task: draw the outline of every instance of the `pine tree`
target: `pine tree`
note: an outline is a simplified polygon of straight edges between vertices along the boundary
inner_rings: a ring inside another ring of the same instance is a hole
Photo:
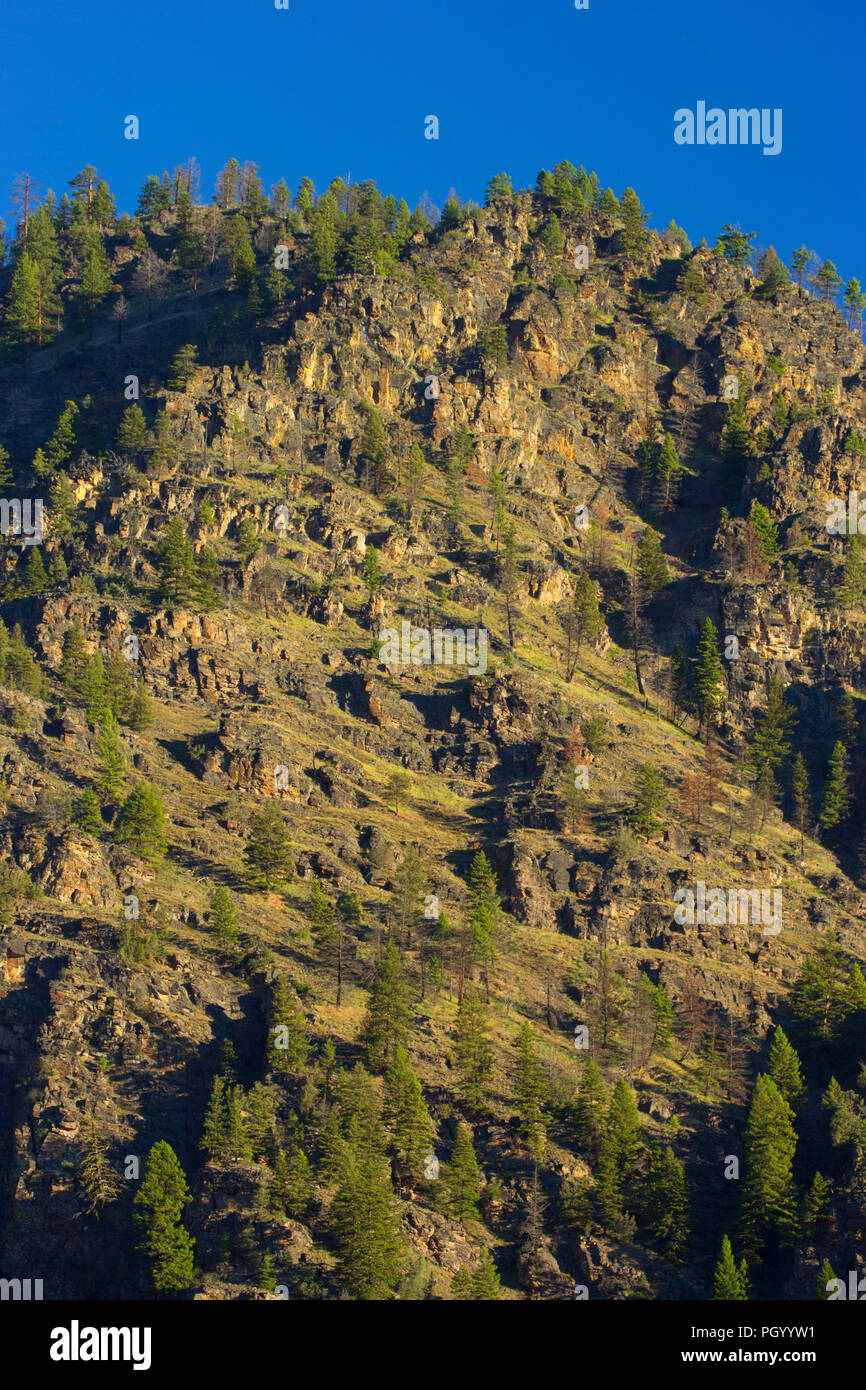
[[[130,728],[137,732],[143,732],[154,725],[154,715],[152,702],[143,679],[140,679],[130,705],[127,721]]]
[[[6,336],[12,345],[25,345],[38,342],[39,336],[39,273],[36,262],[24,251],[18,259],[13,271],[5,312]]]
[[[291,881],[293,875],[291,865],[291,853],[287,830],[283,816],[276,802],[270,802],[252,821],[249,838],[244,853],[251,877],[268,890],[281,881]]]
[[[243,1111],[244,1101],[244,1094],[242,1086],[234,1085],[226,1089],[225,1160],[240,1163],[252,1163],[252,1146]]]
[[[195,597],[196,583],[193,546],[182,518],[178,516],[170,522],[161,540],[158,556],[160,575],[158,593],[161,601],[181,605],[189,602]]]
[[[699,640],[697,655],[692,676],[692,696],[699,719],[699,732],[706,727],[708,736],[711,725],[716,722],[724,702],[723,685],[724,676],[722,662],[718,649],[718,635],[712,620],[708,617],[704,622]]]
[[[223,1161],[227,1152],[228,1103],[225,1079],[218,1074],[214,1079],[203,1123],[202,1135],[199,1147],[211,1160]]]
[[[366,409],[366,417],[361,439],[360,460],[368,480],[377,494],[382,490],[389,480],[390,447],[381,419],[377,411],[371,404]]]
[[[620,214],[623,226],[622,235],[624,248],[627,255],[640,265],[646,258],[649,244],[649,239],[646,227],[646,213],[635,191],[630,187],[625,189],[620,200]]]
[[[353,1298],[364,1300],[381,1300],[389,1297],[398,1279],[403,1253],[393,1195],[379,1160],[351,1160],[334,1199],[331,1210],[338,1250],[337,1274],[343,1289]]]
[[[449,1210],[454,1217],[464,1223],[468,1219],[479,1219],[479,1213],[476,1203],[481,1190],[482,1182],[469,1127],[461,1121],[457,1127],[453,1151],[444,1178],[444,1186],[448,1196]]]
[[[600,1148],[597,1175],[597,1195],[601,1217],[609,1224],[616,1224],[627,1206],[632,1205],[640,1152],[640,1120],[633,1094],[624,1078],[619,1078],[611,1098]]]
[[[803,1210],[803,1233],[806,1239],[811,1240],[818,1239],[824,1234],[831,1210],[831,1188],[829,1183],[820,1172],[816,1171],[812,1183],[804,1199]]]
[[[215,890],[211,898],[209,908],[209,923],[220,945],[228,947],[236,943],[238,936],[237,919],[232,896],[224,886],[220,885]]]
[[[572,1123],[576,1141],[580,1149],[594,1163],[597,1159],[604,1131],[608,1099],[601,1072],[593,1058],[588,1057],[574,1107]]]
[[[487,1031],[484,1007],[475,988],[471,984],[466,986],[458,1005],[458,1013],[453,1035],[460,1094],[471,1107],[479,1108],[484,1104],[493,1068],[493,1051]]]
[[[809,781],[808,772],[802,754],[798,752],[794,763],[792,777],[792,798],[794,806],[795,823],[800,833],[800,856],[803,857],[805,832],[809,808]]]
[[[145,418],[140,406],[136,402],[126,408],[117,430],[116,441],[117,450],[135,460],[140,457],[146,449],[148,441],[148,433]]]
[[[782,1245],[790,1244],[796,1236],[798,1198],[792,1175],[793,1158],[797,1140],[793,1125],[793,1112],[770,1076],[760,1075],[756,1081],[745,1134],[745,1169],[741,1200],[740,1231],[747,1252],[759,1255],[770,1235],[774,1234]]]
[[[546,1135],[546,1123],[545,1108],[548,1092],[547,1080],[542,1067],[535,1053],[531,1030],[528,1023],[524,1023],[521,1027],[517,1042],[517,1056],[514,1074],[514,1099],[521,1121],[521,1132],[528,1140],[531,1152],[538,1157],[542,1156]]]
[[[817,1300],[828,1301],[830,1298],[830,1286],[837,1277],[828,1258],[824,1257],[819,1273],[816,1288]]]
[[[406,1043],[411,1018],[405,969],[399,952],[394,942],[389,939],[385,943],[377,964],[366,1017],[362,1026],[361,1039],[365,1047],[369,1065],[373,1070],[382,1071],[387,1067],[397,1047]]]
[[[105,826],[101,813],[100,803],[94,791],[88,788],[73,802],[72,813],[74,823],[87,833],[97,836],[105,830]]]
[[[392,1132],[394,1146],[416,1178],[424,1177],[424,1159],[431,1151],[433,1140],[433,1125],[424,1099],[420,1082],[413,1070],[403,1046],[397,1045],[385,1076],[385,1118]]]
[[[795,718],[794,712],[785,700],[784,691],[780,678],[774,672],[768,679],[765,705],[757,714],[748,754],[748,764],[758,776],[764,768],[769,769],[771,787],[775,787],[775,773],[779,766],[788,759],[791,748],[789,737],[790,727]]]
[[[108,1157],[108,1149],[97,1124],[93,1110],[88,1110],[83,1127],[83,1144],[84,1152],[80,1169],[81,1183],[87,1198],[86,1214],[100,1215],[105,1205],[116,1200],[123,1186],[121,1178],[111,1166]]]
[[[651,1145],[647,1173],[642,1185],[642,1203],[641,1220],[646,1232],[647,1244],[664,1254],[676,1264],[681,1260],[688,1242],[689,1232],[689,1198],[684,1170],[669,1145],[664,1149],[656,1142]]]
[[[195,1279],[193,1251],[194,1241],[181,1222],[182,1210],[191,1199],[183,1171],[172,1148],[164,1141],[158,1141],[151,1149],[145,1161],[145,1173],[134,1201],[137,1217],[143,1229],[140,1247],[151,1261],[151,1276],[156,1293],[187,1289]]]
[[[648,842],[652,836],[659,833],[664,827],[664,821],[660,819],[659,813],[663,811],[666,803],[666,795],[663,778],[653,764],[645,763],[639,775],[635,800],[631,815],[631,824]]]
[[[158,790],[145,781],[140,783],[125,799],[118,813],[114,833],[116,841],[133,849],[144,859],[154,862],[164,854],[166,849],[166,825],[161,796]]]
[[[451,1299],[457,1301],[475,1301],[475,1296],[472,1272],[465,1266],[460,1266],[453,1276],[451,1284]]]
[[[650,597],[671,581],[666,561],[657,533],[648,527],[642,532],[638,547],[637,569],[643,591]]]
[[[80,619],[75,619],[75,623],[64,632],[60,658],[60,678],[68,695],[73,699],[81,699],[83,675],[89,662],[89,655],[85,640],[85,634]]]
[[[722,1239],[721,1254],[715,1270],[712,1298],[715,1301],[745,1301],[747,1297],[740,1274],[736,1266],[729,1237],[725,1234]]]
[[[118,723],[113,714],[107,712],[100,721],[97,739],[97,748],[99,759],[99,770],[96,781],[96,787],[104,800],[115,804],[120,802],[124,793],[127,765]]]
[[[307,1029],[305,1020],[298,1006],[290,994],[285,978],[281,975],[277,977],[273,987],[269,1018],[269,1063],[273,1071],[286,1073],[300,1070],[306,1063],[308,1052]]]
[[[313,1191],[313,1177],[308,1158],[302,1149],[298,1147],[292,1152],[285,1170],[284,1187],[284,1206],[287,1214],[297,1220],[303,1220],[312,1199]]]
[[[805,1089],[799,1059],[782,1028],[776,1027],[768,1058],[767,1071],[779,1092],[795,1114],[800,1107]]]
[[[837,741],[834,745],[829,759],[818,823],[825,836],[831,837],[847,818],[850,804],[848,785],[847,751],[842,741]]]

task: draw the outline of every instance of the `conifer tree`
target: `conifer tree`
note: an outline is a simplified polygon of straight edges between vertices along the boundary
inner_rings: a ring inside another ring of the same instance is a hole
[[[764,768],[768,769],[771,776],[770,786],[775,786],[775,774],[779,766],[788,759],[791,747],[789,737],[790,727],[795,717],[794,712],[785,700],[782,682],[774,672],[768,679],[765,705],[758,713],[748,752],[748,764],[758,776]]]
[[[479,1264],[472,1276],[471,1285],[472,1291],[471,1295],[474,1301],[498,1301],[501,1297],[501,1282],[489,1248],[485,1247],[482,1252]]]
[[[367,478],[374,492],[380,493],[389,479],[390,446],[379,413],[371,404],[366,409],[366,417],[361,439],[360,459]]]
[[[154,725],[154,715],[152,702],[143,679],[140,679],[131,701],[127,721],[130,727],[137,732],[144,732]]]
[[[184,1207],[191,1200],[183,1171],[172,1148],[164,1141],[158,1141],[151,1149],[145,1161],[145,1172],[133,1202],[143,1231],[140,1246],[151,1262],[151,1276],[156,1292],[180,1291],[189,1287],[195,1279],[193,1240],[183,1225],[181,1219]]]
[[[662,551],[658,534],[648,527],[642,532],[638,547],[637,569],[641,585],[646,595],[650,597],[671,581],[665,557]]]
[[[531,1030],[528,1023],[523,1023],[517,1041],[517,1055],[514,1072],[514,1099],[521,1121],[521,1132],[528,1141],[532,1153],[537,1157],[542,1156],[546,1135],[546,1119],[545,1110],[548,1094],[547,1078],[535,1052]]]
[[[640,1120],[633,1094],[624,1078],[619,1078],[611,1098],[600,1147],[597,1175],[597,1195],[601,1217],[609,1224],[616,1224],[625,1208],[633,1205],[640,1152]]]
[[[805,830],[809,808],[809,781],[808,772],[802,754],[798,752],[795,759],[793,768],[791,790],[794,809],[795,823],[800,833],[800,857],[804,857],[804,848]]]
[[[226,1088],[225,1157],[227,1161],[242,1163],[251,1163],[253,1158],[252,1146],[244,1114],[244,1092],[241,1086],[236,1085]]]
[[[97,747],[99,759],[99,770],[95,786],[105,801],[119,804],[124,794],[127,764],[123,749],[119,726],[113,714],[106,712],[100,721],[97,739]]]
[[[833,837],[847,817],[850,804],[850,796],[848,786],[847,750],[841,741],[837,741],[834,745],[829,759],[818,823],[826,837]]]
[[[290,994],[285,977],[280,974],[274,983],[269,1014],[269,1065],[274,1072],[291,1072],[300,1070],[306,1063],[308,1052],[307,1029],[305,1020],[297,1004]]]
[[[804,1095],[805,1087],[797,1054],[791,1045],[783,1029],[779,1026],[775,1031],[769,1054],[767,1071],[780,1093],[787,1102],[795,1114],[799,1109]]]
[[[803,1210],[803,1233],[806,1238],[814,1241],[824,1234],[831,1210],[831,1190],[829,1182],[816,1170],[812,1183],[804,1199]]]
[[[664,1149],[656,1142],[651,1145],[647,1171],[641,1190],[642,1211],[641,1216],[648,1244],[665,1255],[676,1264],[681,1260],[688,1242],[689,1230],[689,1199],[685,1174],[682,1166],[677,1160],[670,1145]]]
[[[659,817],[666,804],[666,796],[664,782],[661,775],[652,763],[645,763],[639,775],[634,804],[631,815],[631,824],[648,842],[652,836],[660,832],[664,826],[664,821]]]
[[[723,681],[724,677],[721,657],[718,650],[718,635],[712,620],[707,616],[702,628],[691,681],[692,696],[699,720],[699,732],[706,728],[708,737],[711,726],[716,722],[723,705]]]
[[[126,408],[118,428],[116,438],[117,450],[135,461],[145,452],[148,441],[148,432],[144,415],[139,404],[135,402]]]
[[[597,1159],[605,1127],[608,1099],[601,1072],[593,1058],[588,1057],[573,1111],[573,1128],[576,1141],[581,1151],[594,1163]]]
[[[160,575],[158,593],[161,601],[180,605],[191,601],[195,595],[196,582],[193,546],[182,518],[178,515],[169,524],[161,540],[158,556]]]
[[[378,961],[371,991],[367,1015],[362,1026],[361,1037],[370,1067],[377,1072],[385,1070],[397,1047],[406,1044],[410,1020],[408,989],[404,965],[394,941],[389,938],[385,943]]]
[[[715,1270],[712,1298],[715,1301],[745,1301],[747,1297],[740,1274],[735,1262],[729,1237],[725,1234],[722,1240],[721,1254]]]
[[[391,1129],[394,1146],[416,1178],[423,1177],[425,1159],[431,1151],[433,1139],[433,1126],[423,1095],[421,1084],[411,1066],[404,1048],[398,1045],[395,1049],[385,1077],[385,1119]]]
[[[481,1190],[482,1182],[469,1127],[462,1120],[458,1125],[450,1162],[445,1173],[444,1184],[448,1197],[450,1214],[462,1222],[479,1217],[477,1200]]]
[[[304,1220],[313,1195],[313,1181],[312,1172],[308,1158],[301,1148],[297,1147],[293,1151],[287,1163],[283,1182],[284,1192],[284,1208],[288,1215],[297,1220]]]
[[[457,1301],[474,1301],[475,1296],[472,1273],[467,1266],[461,1266],[454,1274],[451,1284],[451,1299]]]
[[[755,1085],[745,1135],[745,1168],[741,1198],[740,1231],[746,1251],[758,1256],[772,1233],[783,1246],[792,1243],[796,1235],[798,1199],[792,1173],[793,1159],[797,1141],[793,1125],[793,1112],[770,1076],[760,1075]]]
[[[218,1074],[213,1081],[210,1095],[204,1118],[200,1148],[210,1159],[220,1161],[225,1157],[227,1150],[228,1103],[225,1079]]]
[[[285,821],[277,803],[272,801],[252,819],[250,834],[244,853],[251,877],[268,890],[281,881],[291,881],[293,875],[291,865],[291,853]]]
[[[487,1029],[484,1007],[474,986],[467,984],[458,1005],[458,1011],[453,1036],[460,1092],[465,1101],[474,1108],[479,1108],[484,1104],[493,1068],[493,1053]]]
[[[143,780],[125,799],[118,813],[114,833],[117,842],[130,847],[143,858],[152,862],[162,857],[166,849],[166,823],[160,792]]]
[[[818,1300],[827,1301],[830,1299],[830,1286],[836,1279],[836,1275],[829,1260],[826,1256],[822,1263],[819,1273],[816,1286],[816,1294]]]
[[[101,813],[100,803],[94,791],[88,787],[73,803],[72,814],[74,823],[87,833],[97,836],[104,831],[105,826]]]
[[[354,1299],[377,1300],[389,1298],[398,1279],[403,1253],[393,1195],[380,1161],[373,1159],[352,1159],[349,1163],[334,1199],[331,1212],[338,1248],[337,1275],[344,1290]]]
[[[209,908],[209,923],[219,943],[224,946],[233,946],[237,940],[238,931],[236,914],[232,896],[224,886],[220,885],[215,890],[211,898]]]

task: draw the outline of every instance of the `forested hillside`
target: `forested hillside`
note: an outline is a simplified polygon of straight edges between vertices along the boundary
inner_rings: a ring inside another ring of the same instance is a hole
[[[229,160],[208,203],[195,160],[144,183],[134,212],[119,213],[107,182],[88,165],[58,199],[27,174],[15,186],[16,227],[1,242],[0,482],[0,1276],[45,1279],[45,1298],[358,1299],[825,1299],[861,1267],[866,1179],[866,837],[864,833],[866,560],[859,535],[866,438],[861,286],[809,249],[761,247],[731,217],[712,246],[651,228],[640,198],[564,161],[522,191],[497,174],[480,205],[384,197],[372,182],[262,186],[256,164]]]

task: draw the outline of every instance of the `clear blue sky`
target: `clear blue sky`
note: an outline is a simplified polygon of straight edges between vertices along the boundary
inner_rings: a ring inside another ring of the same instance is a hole
[[[290,0],[289,11],[277,11],[272,0],[88,0],[69,5],[3,0],[0,34],[0,188],[3,204],[13,175],[26,168],[59,193],[88,160],[108,179],[121,209],[131,210],[143,178],[196,155],[209,198],[217,168],[231,155],[258,162],[266,187],[284,175],[293,193],[305,172],[321,187],[338,174],[375,178],[380,188],[415,203],[425,189],[440,207],[452,184],[462,198],[480,199],[489,176],[503,169],[522,187],[561,158],[592,168],[618,193],[633,184],[659,228],[675,217],[695,241],[733,220],[787,257],[802,241],[866,283],[861,75],[866,27],[864,0],[786,1],[730,0],[683,6],[656,0],[590,0],[589,10],[577,11],[572,0]],[[764,156],[760,147],[679,147],[673,141],[674,111],[700,101],[719,107],[783,108],[783,148],[777,157]],[[140,117],[140,141],[123,139],[123,117]],[[424,118],[439,116],[440,140],[424,140]]]

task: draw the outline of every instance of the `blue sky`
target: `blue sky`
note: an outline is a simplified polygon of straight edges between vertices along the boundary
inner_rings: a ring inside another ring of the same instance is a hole
[[[682,7],[653,0],[589,0],[589,10],[577,11],[572,0],[435,1],[290,0],[289,11],[276,10],[272,0],[86,0],[70,6],[4,0],[0,29],[0,183],[3,201],[14,174],[27,169],[60,195],[72,174],[90,160],[108,180],[121,208],[131,210],[143,179],[196,155],[209,198],[217,169],[231,155],[258,162],[266,187],[284,175],[293,193],[305,172],[322,188],[337,173],[369,178],[414,205],[425,189],[440,207],[453,184],[460,197],[480,200],[490,175],[505,169],[520,187],[562,158],[594,169],[619,194],[628,183],[636,188],[657,227],[674,217],[696,241],[734,220],[787,258],[802,241],[866,283],[863,227],[866,223],[859,77],[866,27],[863,0],[790,1],[774,5],[748,0]],[[773,158],[757,147],[680,147],[673,141],[674,111],[701,101],[720,107],[782,108],[783,151]],[[132,113],[141,119],[140,141],[123,139],[123,118]],[[434,113],[440,120],[439,141],[424,139],[424,118]]]

